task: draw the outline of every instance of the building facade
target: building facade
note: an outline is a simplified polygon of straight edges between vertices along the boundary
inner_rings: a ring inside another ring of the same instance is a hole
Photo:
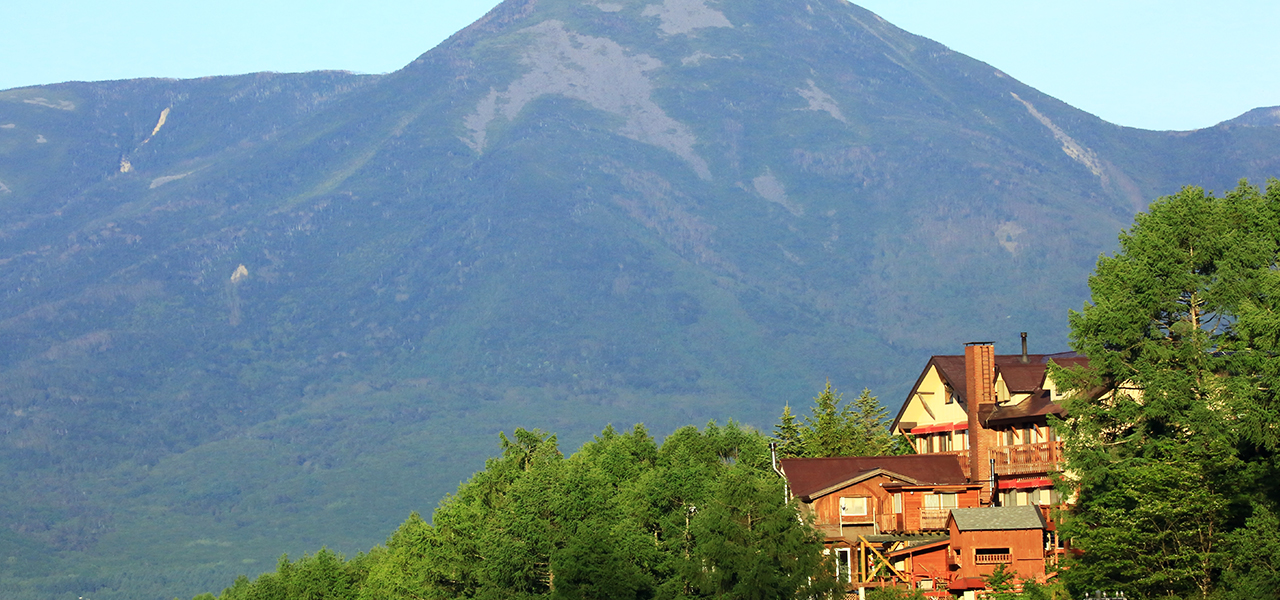
[[[901,456],[783,459],[779,466],[802,510],[814,519],[850,588],[886,585],[907,586],[934,597],[969,596],[985,587],[984,581],[1000,564],[1020,580],[1047,581],[1046,567],[1063,551],[1050,511],[1063,503],[1050,478],[1060,468],[1062,445],[1053,431],[1050,416],[1063,416],[1062,395],[1048,376],[1050,362],[1067,367],[1086,364],[1086,359],[1073,353],[1027,354],[1025,333],[1021,354],[996,355],[992,343],[967,344],[962,355],[931,356],[892,423],[892,432],[909,438],[917,454]]]

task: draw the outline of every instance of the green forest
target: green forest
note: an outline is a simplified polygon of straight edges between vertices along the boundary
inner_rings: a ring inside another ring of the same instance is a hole
[[[1070,316],[1072,348],[1090,358],[1088,368],[1054,369],[1052,374],[1067,391],[1068,418],[1055,422],[1066,443],[1066,467],[1058,478],[1059,489],[1076,500],[1056,513],[1073,548],[1049,588],[1026,584],[1019,593],[1000,572],[987,581],[996,599],[1082,598],[1093,590],[1119,590],[1131,598],[1280,598],[1280,407],[1274,391],[1280,386],[1280,181],[1271,180],[1265,192],[1244,182],[1220,198],[1195,187],[1158,200],[1120,235],[1120,251],[1100,258],[1091,282],[1092,300]],[[849,404],[828,384],[801,420],[786,406],[771,437],[734,423],[680,428],[660,444],[640,425],[623,434],[609,427],[567,458],[552,434],[521,429],[501,438],[501,454],[441,503],[429,522],[413,513],[383,545],[349,559],[326,549],[293,560],[282,556],[276,570],[251,580],[243,575],[217,597],[222,600],[423,598],[835,598],[844,593],[823,553],[821,535],[797,514],[771,464],[770,441],[787,457],[909,452],[884,429],[888,412],[867,389]],[[919,593],[879,589],[872,598],[919,598]]]
[[[732,423],[680,428],[659,445],[641,425],[623,434],[610,427],[566,458],[553,435],[518,428],[511,438],[501,435],[501,454],[439,504],[429,524],[415,512],[380,546],[349,559],[325,549],[294,560],[282,556],[277,569],[252,580],[242,576],[218,596],[221,600],[483,598],[834,598],[840,590],[824,559],[820,535],[797,517],[794,507],[785,502],[782,480],[772,471],[767,437]]]

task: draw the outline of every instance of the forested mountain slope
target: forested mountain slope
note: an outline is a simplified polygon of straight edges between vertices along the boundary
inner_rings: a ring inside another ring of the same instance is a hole
[[[318,73],[64,84],[0,91],[0,466],[9,485],[0,488],[0,576],[33,597],[93,591],[95,598],[188,595],[325,543],[349,553],[370,547],[413,509],[425,512],[482,462],[494,431],[539,426],[575,445],[604,423],[644,422],[657,434],[714,417],[768,427],[784,402],[807,401],[829,377],[845,390],[865,386],[895,404],[927,356],[979,338],[1015,345],[1018,331],[1031,331],[1035,351],[1065,346],[1065,311],[1084,302],[1088,270],[1146,201],[1190,183],[1220,190],[1280,173],[1280,129],[1274,108],[1195,132],[1149,132],[1111,125],[1021,84],[992,67],[910,34],[840,0],[510,1],[398,72],[382,76]]]

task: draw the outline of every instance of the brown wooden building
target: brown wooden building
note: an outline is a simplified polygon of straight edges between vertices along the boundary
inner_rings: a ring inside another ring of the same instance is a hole
[[[911,439],[917,455],[905,456],[783,459],[780,467],[803,512],[812,515],[848,582],[857,587],[888,584],[908,586],[938,597],[961,595],[972,598],[996,566],[1003,564],[1021,580],[1046,581],[1046,564],[1063,551],[1048,517],[1053,506],[1062,504],[1050,478],[1060,468],[1062,446],[1050,426],[1049,415],[1064,416],[1059,392],[1047,373],[1050,361],[1066,367],[1087,362],[1074,353],[1028,355],[1024,333],[1022,354],[996,356],[992,343],[967,344],[963,355],[931,357],[891,426],[893,431]]]
[[[814,458],[783,459],[780,463],[792,495],[799,500],[802,513],[812,516],[816,525],[824,534],[828,551],[834,555],[843,578],[851,585],[888,579],[914,585],[921,580],[935,580],[938,576],[930,572],[915,575],[901,571],[905,564],[892,564],[883,553],[916,543],[946,541],[949,514],[953,508],[979,506],[980,485],[967,482],[957,457],[944,455],[910,455],[901,456]]]
[[[992,507],[953,510],[949,519],[950,551],[949,557],[955,572],[953,579],[981,579],[987,577],[1000,565],[1005,565],[1005,570],[1021,580],[1033,580],[1042,584],[1046,579],[1046,554],[1053,550],[1046,542],[1047,523],[1040,510],[1033,506]]]
[[[1071,352],[1052,354],[1026,354],[1025,337],[1022,354],[996,355],[992,343],[967,344],[964,355],[931,356],[891,426],[892,432],[909,437],[918,453],[958,456],[970,481],[983,483],[982,503],[1002,506],[1034,505],[1043,507],[1047,517],[1048,507],[1061,503],[1049,477],[1060,467],[1062,445],[1049,423],[1049,415],[1064,416],[1061,393],[1048,375],[1049,362],[1068,367],[1087,364],[1086,358]]]

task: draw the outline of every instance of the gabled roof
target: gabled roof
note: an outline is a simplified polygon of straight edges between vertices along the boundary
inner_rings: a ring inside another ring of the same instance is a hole
[[[1043,388],[1047,372],[1048,363],[1052,361],[1061,366],[1087,365],[1087,358],[1071,351],[1051,354],[1028,354],[1026,363],[1022,362],[1022,356],[1018,354],[994,356],[995,369],[1004,380],[1010,391],[1014,393],[1032,393]],[[906,410],[931,367],[936,367],[943,381],[947,383],[962,404],[967,404],[967,390],[964,355],[936,355],[931,357],[913,386],[890,427],[897,428]],[[986,415],[980,413],[980,417],[985,423]]]
[[[899,456],[808,458],[781,459],[782,468],[793,494],[807,501],[814,499],[878,475],[883,475],[915,485],[964,485],[966,481],[958,457],[951,455],[907,455]]]
[[[949,519],[954,520],[959,531],[982,531],[1044,529],[1047,525],[1040,509],[1034,505],[1021,506],[972,508],[956,508],[951,510]]]
[[[1047,372],[1047,363],[1025,363],[1018,362],[1013,364],[997,365],[999,375],[1004,381],[1006,386],[1011,393],[1028,393],[1042,388]]]
[[[1066,413],[1062,405],[1050,399],[1050,392],[1042,389],[1030,397],[1015,405],[999,406],[983,421],[989,425],[996,424],[1003,424],[1014,421],[1053,414],[1064,417]]]
[[[1062,364],[1075,364],[1079,359],[1088,360],[1074,352],[1063,352],[1052,354],[1029,354],[1027,363],[1023,363],[1020,354],[1002,355],[995,355],[995,369],[1005,376],[1006,383],[1012,391],[1027,392],[1042,387],[1049,360]],[[931,363],[937,365],[943,377],[952,387],[961,401],[966,401],[967,389],[963,355],[941,355],[931,357]]]

